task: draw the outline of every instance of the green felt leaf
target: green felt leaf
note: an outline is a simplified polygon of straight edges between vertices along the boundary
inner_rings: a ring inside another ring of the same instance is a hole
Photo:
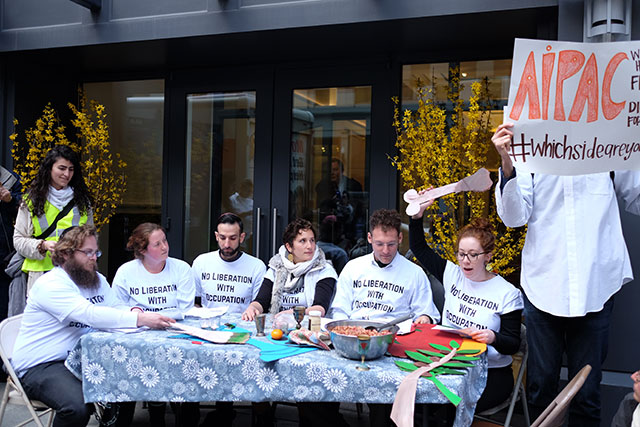
[[[405,351],[408,357],[409,357],[414,360],[427,363],[431,363],[431,359],[421,353],[417,352],[409,351]]]
[[[473,361],[481,359],[479,358],[481,357],[473,356],[468,356],[462,355],[464,356],[455,356],[450,360],[469,361]]]
[[[441,382],[434,376],[427,377],[427,379],[433,382],[436,386],[445,396],[450,402],[456,406],[461,402],[461,398],[454,393],[450,390]]]
[[[454,340],[451,340],[449,344],[452,348],[456,348],[456,349],[460,348],[460,344]]]
[[[449,361],[444,364],[445,367],[460,368],[472,367],[473,365],[473,363],[467,362],[453,361]]]
[[[444,345],[433,343],[428,344],[432,347],[442,351],[444,351],[448,353],[452,350]]]
[[[426,350],[418,349],[417,351],[421,353],[426,354],[430,356],[440,357],[444,357],[445,355],[439,352],[437,352]]]
[[[458,350],[457,353],[458,355],[473,354],[479,354],[480,352],[479,350],[471,349],[465,349],[463,350]]]
[[[414,364],[404,361],[399,360],[395,360],[395,364],[401,369],[405,371],[413,371],[417,369],[418,369]]]
[[[237,333],[233,333],[233,335],[229,338],[228,343],[245,343],[249,340],[250,336],[250,333],[246,332],[241,332]]]
[[[466,371],[464,371],[453,369],[447,368],[443,368],[442,370],[442,374],[455,375],[462,375],[466,374]]]

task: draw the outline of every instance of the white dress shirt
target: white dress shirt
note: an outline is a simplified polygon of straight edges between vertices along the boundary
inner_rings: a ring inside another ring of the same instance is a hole
[[[496,187],[497,212],[507,227],[517,227],[528,224],[528,230],[522,254],[521,285],[527,297],[534,306],[541,310],[557,316],[574,317],[601,310],[608,299],[633,278],[629,256],[623,237],[616,193],[628,212],[640,214],[640,173],[628,171],[615,171],[615,185],[609,173],[573,176],[558,176],[524,173],[516,174],[516,179],[509,179],[501,190],[501,181]]]

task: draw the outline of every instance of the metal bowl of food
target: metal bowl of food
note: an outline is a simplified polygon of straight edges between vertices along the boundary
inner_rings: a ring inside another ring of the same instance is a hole
[[[365,326],[382,326],[385,322],[376,322],[364,320],[339,320],[328,323],[325,328],[329,331],[334,348],[338,354],[346,358],[360,360],[364,352],[365,360],[370,360],[379,358],[385,354],[389,345],[392,343],[399,329],[397,325],[392,326],[380,332],[365,330]],[[368,347],[363,353],[358,337],[358,335],[366,334],[370,336]]]

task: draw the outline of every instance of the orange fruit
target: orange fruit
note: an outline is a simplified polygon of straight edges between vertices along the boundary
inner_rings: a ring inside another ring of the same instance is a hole
[[[283,331],[280,329],[273,329],[271,333],[271,337],[276,340],[278,340],[282,339],[283,335]]]

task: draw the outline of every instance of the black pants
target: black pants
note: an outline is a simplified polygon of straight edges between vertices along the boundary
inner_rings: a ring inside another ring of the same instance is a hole
[[[53,427],[82,427],[87,425],[93,410],[93,405],[85,404],[82,389],[82,384],[64,365],[63,361],[41,363],[31,368],[21,377],[21,382],[29,398],[41,401],[56,411]]]
[[[475,412],[479,413],[496,406],[507,400],[511,393],[514,385],[513,372],[511,365],[500,368],[492,368],[488,370],[487,383],[485,389],[477,403]]]

